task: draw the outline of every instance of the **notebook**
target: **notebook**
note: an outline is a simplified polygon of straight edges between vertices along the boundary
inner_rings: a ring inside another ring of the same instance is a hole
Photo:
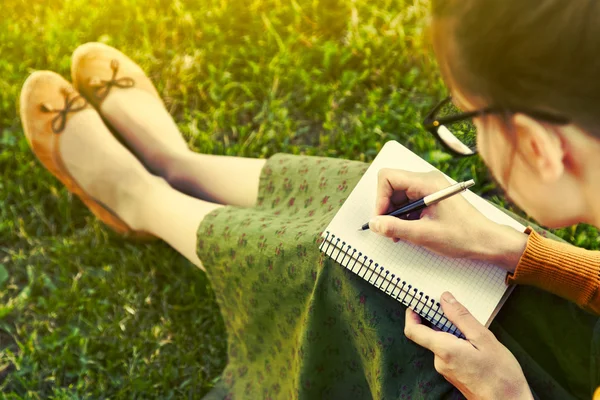
[[[421,172],[436,170],[433,166],[397,142],[391,141],[385,145],[323,233],[320,250],[346,268],[399,302],[409,307],[439,329],[463,338],[462,333],[444,315],[439,303],[441,294],[449,290],[485,327],[489,325],[512,290],[505,282],[506,271],[499,267],[488,263],[446,257],[435,254],[424,248],[402,241],[396,243],[369,230],[359,231],[359,227],[374,215],[378,171],[383,168],[390,168]],[[524,226],[472,192],[466,191],[461,194],[477,209],[490,219],[498,223],[510,226],[519,231],[524,231]],[[447,176],[450,185],[456,182]]]

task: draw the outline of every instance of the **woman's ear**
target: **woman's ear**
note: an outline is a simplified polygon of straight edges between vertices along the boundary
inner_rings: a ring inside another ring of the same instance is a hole
[[[512,122],[516,136],[516,150],[523,160],[542,181],[548,183],[558,180],[564,172],[564,158],[565,154],[563,144],[560,136],[554,131],[549,129],[544,125],[536,120],[522,113],[517,113],[512,117]]]

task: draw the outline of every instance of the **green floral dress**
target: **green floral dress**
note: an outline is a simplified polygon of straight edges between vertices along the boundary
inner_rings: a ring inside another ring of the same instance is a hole
[[[276,155],[269,159],[262,172],[257,206],[252,208],[224,207],[208,215],[198,229],[198,254],[212,283],[226,325],[228,336],[228,363],[217,385],[205,398],[210,399],[456,399],[464,397],[434,370],[432,353],[406,339],[403,333],[405,310],[403,306],[320,253],[318,249],[320,235],[368,167],[360,162],[304,156]],[[543,399],[591,398],[593,389],[600,384],[598,361],[600,339],[598,319],[564,300],[531,287],[517,287],[490,328],[518,359],[536,396]]]

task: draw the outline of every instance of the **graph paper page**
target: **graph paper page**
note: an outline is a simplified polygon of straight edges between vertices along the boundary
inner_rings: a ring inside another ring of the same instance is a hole
[[[480,322],[485,325],[499,303],[507,289],[504,279],[507,273],[499,267],[489,264],[462,259],[455,259],[439,256],[423,248],[402,241],[395,243],[370,231],[357,230],[374,215],[378,171],[383,168],[400,169],[417,172],[428,172],[436,169],[400,144],[392,141],[386,144],[329,225],[326,230],[350,246],[402,279],[438,302],[443,291],[450,291],[459,301],[463,303]],[[490,219],[498,223],[510,226],[522,232],[526,228],[469,190],[461,194],[476,208]],[[450,184],[456,182],[448,178]]]

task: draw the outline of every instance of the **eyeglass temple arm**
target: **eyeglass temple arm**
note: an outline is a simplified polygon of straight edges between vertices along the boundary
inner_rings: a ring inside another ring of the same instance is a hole
[[[444,105],[451,101],[452,97],[449,96],[440,102],[428,113],[423,122],[423,126],[428,130],[432,130],[437,128],[441,125],[457,122],[466,119],[489,114],[507,112],[515,113],[516,112],[522,112],[527,115],[552,123],[564,125],[571,122],[570,118],[542,111],[522,109],[507,109],[499,107],[490,107],[480,110],[462,113],[446,117],[436,119],[435,116]]]
[[[432,123],[434,119],[435,114],[446,104],[450,101],[451,101],[451,96],[448,96],[437,104],[426,116],[424,119],[424,125],[428,125]]]
[[[466,119],[491,113],[497,112],[500,110],[493,107],[487,108],[486,109],[473,111],[456,114],[448,117],[439,118],[435,118],[435,114],[446,104],[451,101],[452,97],[449,96],[443,100],[436,105],[428,114],[425,118],[423,124],[425,128],[430,130],[439,127],[440,125],[447,124],[459,121]]]

